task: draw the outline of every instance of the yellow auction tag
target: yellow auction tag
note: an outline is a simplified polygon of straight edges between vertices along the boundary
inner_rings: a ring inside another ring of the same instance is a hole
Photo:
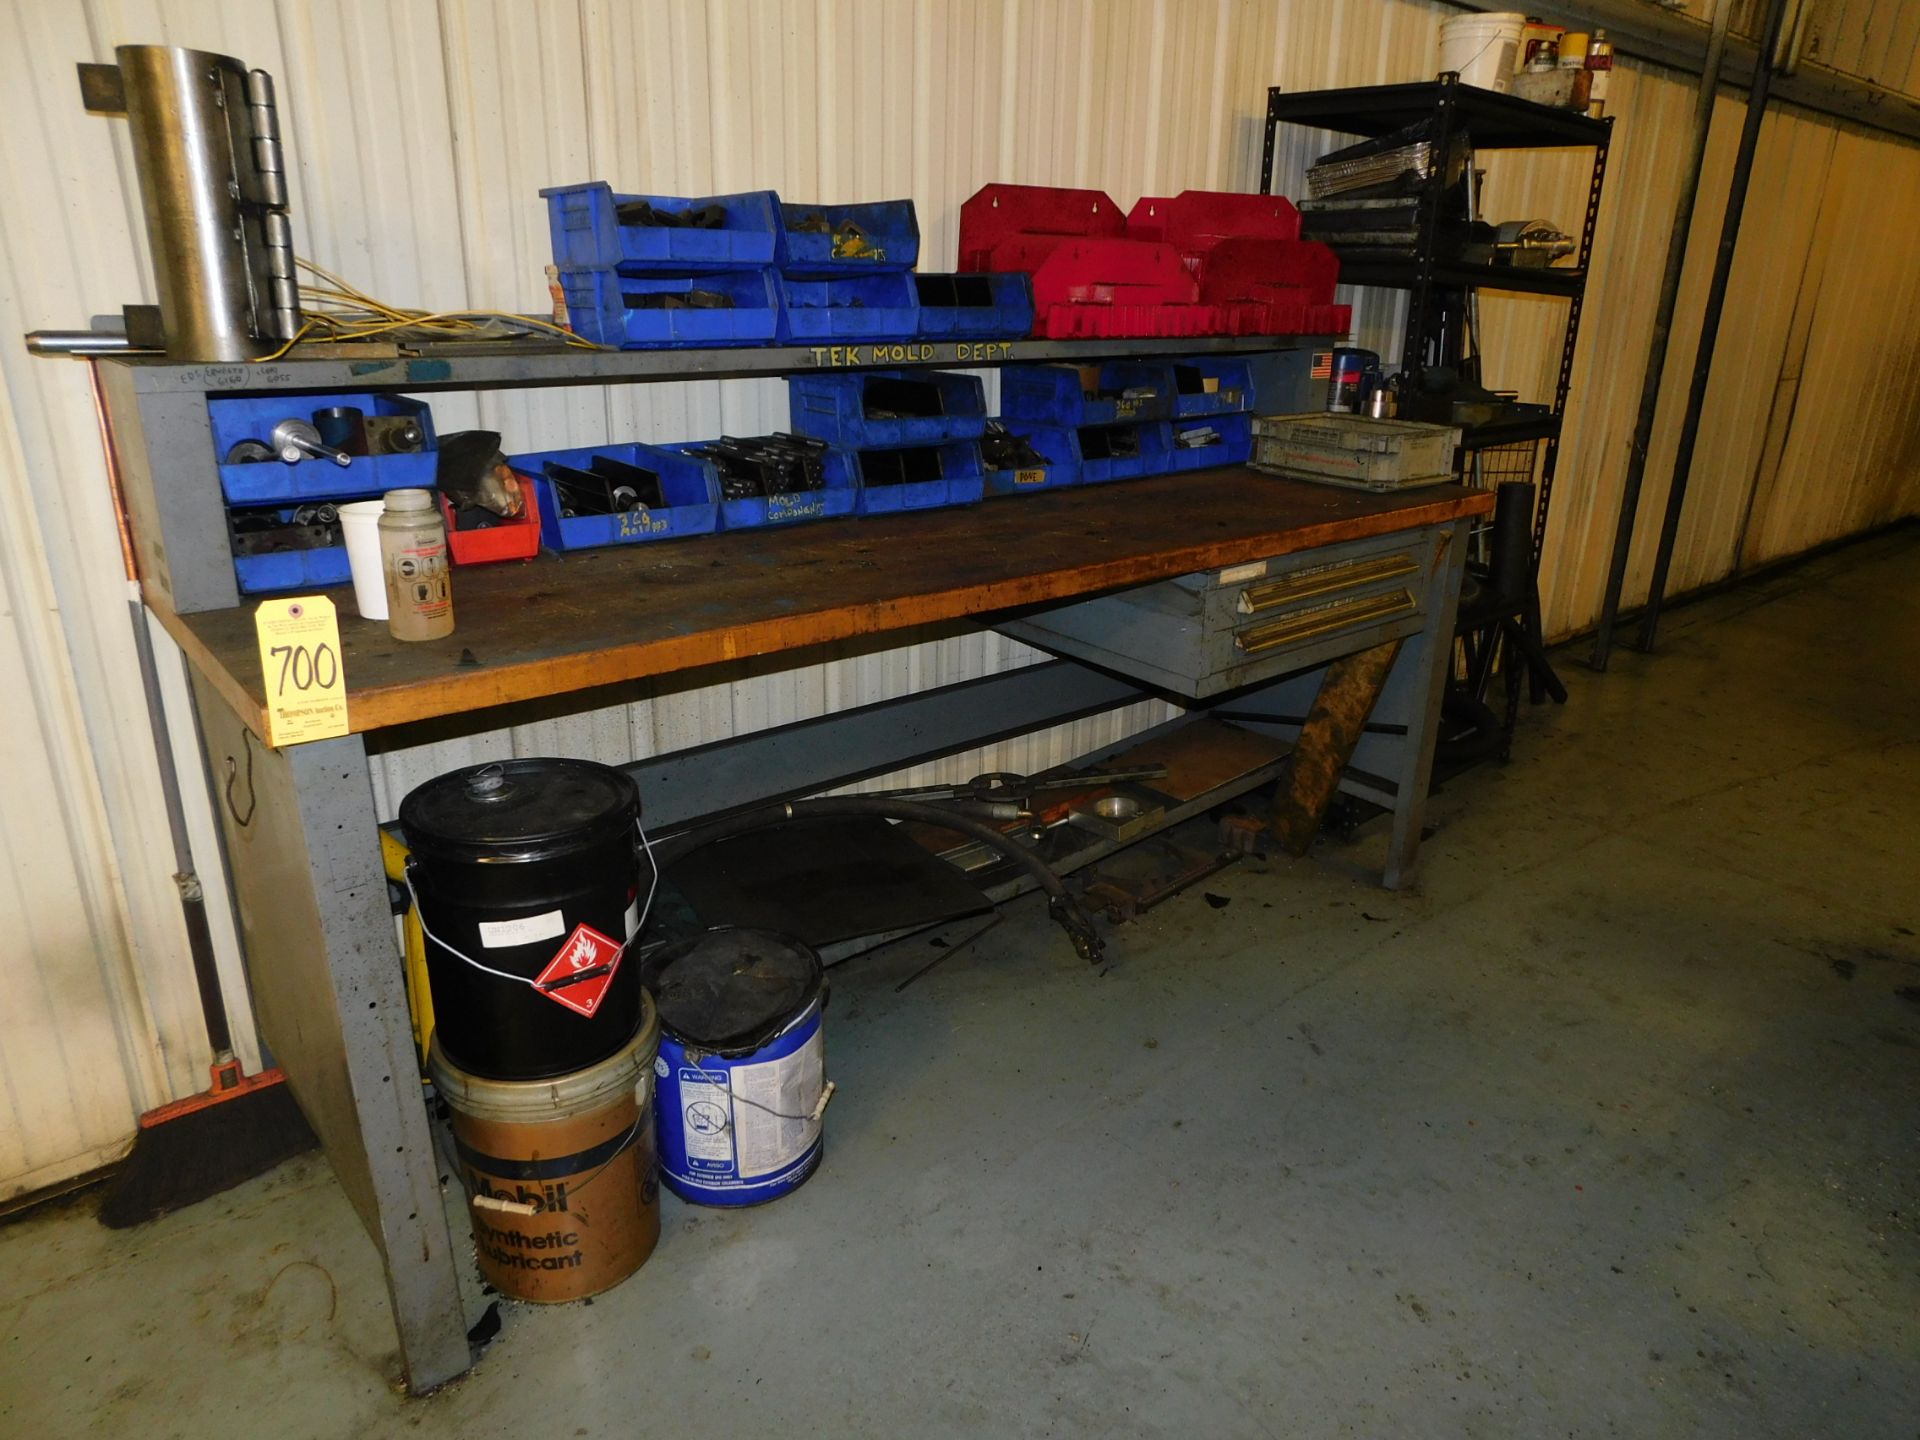
[[[256,612],[256,625],[269,722],[269,744],[275,747],[341,736],[349,732],[344,674],[335,604],[319,595],[273,599],[260,604]]]

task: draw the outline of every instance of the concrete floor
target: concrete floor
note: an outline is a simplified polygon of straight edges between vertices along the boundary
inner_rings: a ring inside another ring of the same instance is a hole
[[[1528,715],[1516,765],[1459,780],[1436,805],[1421,894],[1388,895],[1361,878],[1374,841],[1229,873],[1158,911],[1113,935],[1113,966],[1099,976],[1074,961],[1035,905],[901,996],[892,985],[932,953],[919,944],[835,972],[827,1160],[811,1185],[768,1209],[732,1215],[667,1204],[663,1245],[640,1276],[591,1305],[504,1308],[505,1328],[474,1374],[424,1402],[404,1399],[374,1253],[316,1158],[129,1235],[98,1229],[82,1202],[0,1229],[0,1418],[12,1435],[548,1435],[1117,1436],[1913,1436],[1920,1425],[1920,931],[1919,536],[1909,530],[1671,615],[1659,660],[1624,654],[1604,680],[1567,661],[1570,706]]]

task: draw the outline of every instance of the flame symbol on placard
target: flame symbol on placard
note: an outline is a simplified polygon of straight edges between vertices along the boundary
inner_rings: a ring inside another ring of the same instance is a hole
[[[567,962],[572,969],[576,971],[588,968],[594,963],[597,957],[597,947],[591,936],[581,933],[575,937],[568,950]]]

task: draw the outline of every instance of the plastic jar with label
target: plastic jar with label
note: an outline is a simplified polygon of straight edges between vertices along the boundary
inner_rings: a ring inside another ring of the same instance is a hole
[[[450,635],[454,628],[449,556],[444,526],[434,493],[422,488],[388,490],[384,497],[385,508],[378,522],[383,572],[389,604],[388,623],[393,637],[405,641],[431,640]]]

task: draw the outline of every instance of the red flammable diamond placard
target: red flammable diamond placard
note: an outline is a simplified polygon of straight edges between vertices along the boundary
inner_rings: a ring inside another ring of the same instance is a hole
[[[535,986],[543,995],[590,1019],[612,982],[625,948],[614,940],[583,923],[577,926],[551,961],[535,979]]]

